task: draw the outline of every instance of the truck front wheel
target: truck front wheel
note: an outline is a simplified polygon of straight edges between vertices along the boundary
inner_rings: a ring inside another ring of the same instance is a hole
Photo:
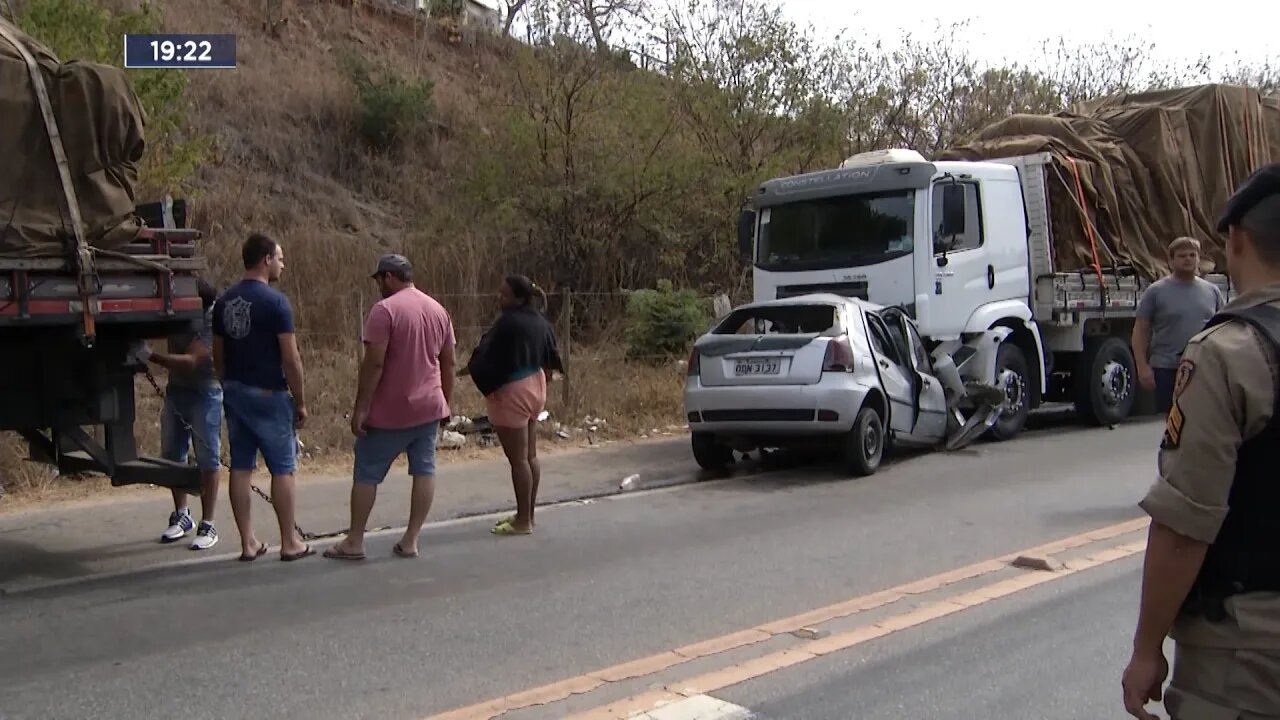
[[[1077,414],[1085,423],[1097,426],[1115,424],[1130,416],[1136,396],[1136,376],[1135,361],[1127,343],[1118,337],[1106,337],[1101,339],[1091,338],[1087,340],[1074,373],[1074,403]]]
[[[1031,398],[1029,365],[1024,354],[1020,347],[1007,340],[999,346],[996,362],[996,380],[995,385],[1005,393],[1005,406],[1000,412],[1000,416],[987,432],[987,436],[992,440],[1001,441],[1012,439],[1024,429],[1029,415]]]

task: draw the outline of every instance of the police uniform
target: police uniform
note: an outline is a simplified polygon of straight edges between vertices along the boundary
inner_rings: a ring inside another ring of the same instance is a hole
[[[1140,505],[1154,520],[1180,534],[1209,545],[1205,562],[1170,634],[1176,643],[1173,672],[1163,703],[1175,720],[1255,720],[1280,717],[1280,282],[1239,295],[1189,341],[1177,372],[1173,401],[1160,447],[1158,478]],[[1218,226],[1222,232],[1264,198],[1280,192],[1280,164],[1259,170],[1231,199]]]

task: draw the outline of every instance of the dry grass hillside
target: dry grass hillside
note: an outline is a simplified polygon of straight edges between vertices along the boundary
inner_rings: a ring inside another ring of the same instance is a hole
[[[1149,44],[1130,39],[1092,47],[1056,44],[1034,63],[991,68],[970,57],[961,27],[912,38],[892,53],[862,41],[819,42],[812,31],[789,22],[773,0],[691,2],[664,15],[642,0],[626,3],[631,18],[579,17],[550,0],[527,3],[528,43],[482,34],[449,32],[446,24],[382,11],[369,2],[304,0],[10,0],[24,29],[51,45],[61,58],[119,62],[119,32],[143,30],[237,35],[239,67],[232,71],[142,71],[131,73],[150,115],[148,159],[142,170],[142,200],[170,191],[191,200],[191,224],[201,229],[214,278],[224,284],[237,276],[239,243],[250,231],[265,231],[284,243],[287,268],[283,284],[297,311],[313,419],[302,437],[316,461],[341,460],[351,443],[345,415],[353,396],[360,319],[375,299],[368,269],[381,251],[402,251],[417,264],[419,284],[452,310],[464,354],[495,311],[493,292],[505,272],[525,272],[551,292],[549,311],[571,348],[569,388],[553,388],[550,411],[557,420],[579,427],[586,416],[604,417],[610,434],[633,434],[680,425],[681,360],[690,334],[706,326],[710,293],[743,294],[750,278],[733,251],[734,215],[745,192],[767,177],[833,165],[854,152],[893,145],[934,153],[1013,112],[1054,112],[1076,101],[1117,91],[1224,77],[1275,86],[1275,68],[1194,64],[1172,68],[1152,64]],[[660,63],[609,44],[606,30],[642,18],[669,39]],[[25,462],[15,440],[0,439],[0,488],[48,484]],[[157,449],[155,397],[140,382],[139,430],[146,448]],[[480,399],[465,381],[455,408],[466,415],[482,412]]]
[[[165,31],[237,34],[238,69],[189,73],[186,121],[174,142],[198,138],[207,148],[194,173],[177,188],[149,182],[140,193],[146,199],[167,190],[190,198],[190,223],[204,232],[203,248],[215,278],[226,284],[238,275],[239,243],[250,231],[265,231],[284,244],[287,268],[281,287],[295,303],[313,418],[302,437],[313,461],[340,460],[351,447],[346,415],[353,397],[360,321],[377,296],[368,272],[380,252],[402,251],[416,263],[419,286],[440,298],[454,315],[463,356],[496,311],[496,285],[505,272],[527,272],[515,257],[504,263],[502,249],[487,253],[469,247],[476,234],[471,219],[449,206],[450,186],[470,161],[456,134],[485,133],[486,107],[496,90],[491,78],[504,59],[500,41],[448,45],[439,27],[326,3],[288,3],[269,20],[261,2],[171,0],[161,5]],[[678,426],[682,369],[670,362],[626,361],[609,322],[575,338],[585,323],[565,324],[562,297],[552,294],[549,307],[572,344],[570,388],[553,384],[549,411],[568,426],[569,440],[546,433],[557,442],[582,442],[586,416],[606,418],[601,436],[633,435]],[[429,116],[391,151],[372,150],[362,143],[358,127],[362,105],[345,60],[356,56],[408,79],[430,78]],[[47,487],[51,477],[44,468],[29,465],[16,438],[6,437],[0,450],[0,481],[11,490]],[[139,381],[139,432],[145,448],[158,451],[157,401],[148,384]],[[586,294],[572,300],[580,319],[615,319],[624,298]],[[469,382],[461,380],[454,411],[470,415],[483,413],[482,401]],[[279,35],[262,31],[264,24],[288,19]]]
[[[309,396],[318,422],[308,434],[317,453],[345,449],[350,442],[344,416],[353,396],[360,320],[377,294],[367,274],[378,254],[390,250],[406,253],[416,264],[420,286],[439,297],[453,312],[463,354],[495,311],[496,284],[504,272],[531,272],[480,241],[470,218],[458,213],[451,186],[471,161],[459,135],[485,132],[497,90],[491,78],[500,71],[504,53],[499,45],[446,44],[440,27],[323,2],[286,4],[276,16],[263,16],[260,2],[172,0],[164,5],[167,27],[238,34],[240,63],[237,71],[193,73],[189,89],[191,130],[211,138],[214,150],[193,179],[193,223],[208,233],[205,248],[217,278],[229,279],[237,273],[239,240],[252,230],[265,230],[284,244],[287,268],[282,287],[294,300],[309,376]],[[613,362],[607,347],[584,348],[574,359],[574,418],[589,414],[617,420],[622,431],[676,423],[680,372],[671,366]],[[431,84],[429,114],[391,151],[371,150],[360,141],[361,100],[345,63],[352,55],[376,67],[390,67],[409,82],[427,78]],[[483,412],[479,398],[464,380],[456,409],[465,414]],[[288,21],[278,37],[262,32],[262,24]],[[552,413],[562,415],[564,390],[553,391]],[[595,310],[592,300],[577,300],[579,314]]]

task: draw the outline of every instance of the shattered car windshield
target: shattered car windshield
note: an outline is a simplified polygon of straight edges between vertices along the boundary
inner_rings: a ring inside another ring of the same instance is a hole
[[[833,305],[800,305],[770,306],[739,309],[733,312],[714,330],[716,334],[839,334],[838,310]]]

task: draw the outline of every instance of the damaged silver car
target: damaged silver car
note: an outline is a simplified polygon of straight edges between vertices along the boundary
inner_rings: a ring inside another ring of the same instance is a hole
[[[975,440],[997,420],[1005,395],[996,388],[964,383],[947,355],[932,356],[906,312],[834,294],[815,294],[744,305],[733,310],[697,341],[689,358],[684,397],[695,459],[706,470],[722,470],[733,463],[735,451],[837,443],[849,473],[864,476],[875,473],[890,446],[957,449]]]

